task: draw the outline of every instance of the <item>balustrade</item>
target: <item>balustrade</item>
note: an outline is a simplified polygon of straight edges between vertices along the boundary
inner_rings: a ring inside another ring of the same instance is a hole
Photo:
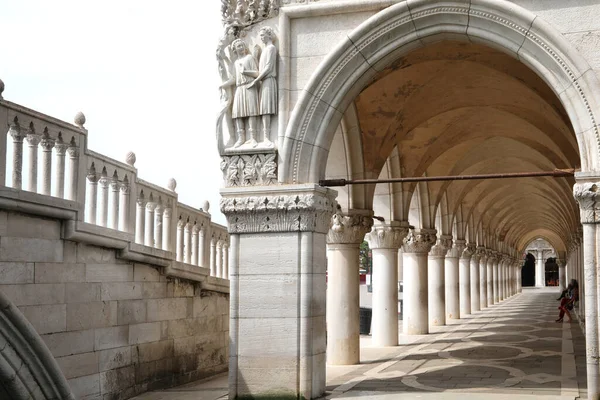
[[[139,179],[135,166],[135,154],[129,152],[124,163],[94,152],[87,148],[87,132],[84,115],[78,112],[73,125],[4,100],[0,98],[0,112],[8,128],[2,142],[7,155],[0,168],[6,185],[16,190],[23,190],[48,197],[48,205],[57,204],[49,198],[56,198],[76,203],[78,207],[64,206],[78,212],[78,221],[129,234],[133,243],[170,252],[176,261],[210,269],[211,276],[228,278],[228,258],[229,238],[225,227],[212,223],[206,202],[202,208],[195,208],[179,203],[175,192],[176,182],[171,178],[166,189]]]

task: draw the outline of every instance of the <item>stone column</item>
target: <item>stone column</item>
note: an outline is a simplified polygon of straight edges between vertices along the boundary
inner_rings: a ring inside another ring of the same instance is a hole
[[[214,276],[221,278],[223,277],[223,268],[222,263],[223,257],[222,250],[223,246],[223,242],[219,239],[216,244],[216,253],[215,258],[216,268],[215,266],[216,275]]]
[[[471,312],[480,311],[480,286],[479,261],[481,256],[481,252],[475,251],[471,258],[470,267],[470,282],[471,304]]]
[[[499,263],[500,263],[503,256],[502,254],[497,254],[495,258],[493,258],[493,274],[492,278],[493,284],[493,303],[495,304],[499,303],[500,299],[499,298]]]
[[[119,202],[119,218],[118,227],[120,231],[126,232],[130,232],[133,230],[130,224],[129,208],[130,192],[130,186],[126,175],[119,187],[120,191]]]
[[[216,265],[216,239],[213,237],[210,242],[210,275],[213,276],[217,276]]]
[[[371,215],[364,215],[358,212],[344,215],[338,212],[332,216],[332,226],[327,236],[327,274],[328,279],[327,288],[327,365],[347,365],[358,364],[360,359],[359,306],[359,247],[365,236],[372,226],[372,220]]]
[[[334,191],[314,185],[286,185],[265,187],[239,187],[222,189],[221,210],[227,218],[230,236],[229,263],[231,281],[229,340],[229,398],[317,398],[325,392],[325,349],[326,343],[325,330],[326,265],[325,240],[334,210]]]
[[[22,189],[22,180],[23,158],[23,141],[25,137],[18,122],[16,121],[10,125],[9,133],[13,139],[13,155],[12,178],[12,187],[16,189]]]
[[[487,298],[487,251],[485,247],[478,247],[477,252],[480,258],[479,263],[479,274],[480,282],[479,286],[480,306],[481,310],[488,307]]]
[[[119,204],[120,189],[121,185],[115,172],[110,182],[111,194],[110,193],[111,202],[110,215],[108,223],[108,227],[117,231],[119,223],[119,211],[120,213]]]
[[[428,304],[429,326],[442,326],[446,324],[445,281],[445,262],[446,254],[452,245],[452,240],[448,236],[442,235],[435,245],[430,249],[428,260]]]
[[[460,314],[459,277],[459,258],[465,247],[465,240],[455,240],[454,245],[447,254],[445,260],[445,292],[446,314],[446,319],[456,319],[460,318]]]
[[[545,285],[545,272],[543,254],[543,250],[537,250],[536,261],[535,277],[536,287],[544,287]]]
[[[509,272],[510,266],[512,262],[512,259],[509,259],[504,268],[504,279],[505,293],[505,297],[507,298],[511,297],[511,295],[509,289]]]
[[[152,194],[150,194],[148,203],[146,203],[145,222],[144,245],[150,247],[154,247],[154,223],[155,215],[154,215],[157,204],[154,201]]]
[[[75,201],[80,200],[77,198],[78,188],[79,166],[80,151],[75,141],[74,137],[72,137],[67,150],[69,156],[67,164],[66,185],[65,199]]]
[[[562,260],[557,259],[556,261],[559,267],[559,287],[561,291],[565,290],[567,278],[566,277],[566,269],[565,262]]]
[[[488,307],[494,304],[493,289],[493,269],[494,261],[496,256],[496,252],[489,250],[488,253],[486,268],[486,275],[487,293],[486,291],[487,297],[487,303]]]
[[[581,297],[581,286],[585,287],[585,326],[587,381],[588,399],[600,399],[600,383],[598,337],[598,302],[599,298],[598,291],[598,277],[599,271],[597,263],[598,245],[600,214],[600,198],[598,190],[599,183],[579,183],[574,184],[574,197],[579,202],[581,223],[583,224],[583,261],[585,281],[583,286],[580,281],[579,288]]]
[[[471,313],[471,301],[470,288],[471,284],[470,275],[470,262],[474,249],[474,245],[470,244],[465,246],[459,260],[459,278],[460,292],[459,296],[460,300],[460,318],[464,318]]]
[[[398,345],[398,265],[398,250],[409,230],[398,222],[383,226],[379,225],[375,226],[371,232],[367,234],[365,238],[369,243],[373,257],[372,283],[373,287],[372,302],[373,311],[371,331],[373,345],[381,347]]]
[[[435,242],[435,234],[430,230],[416,230],[412,229],[404,240],[403,251],[404,255],[403,270],[405,283],[403,296],[404,300],[403,328],[404,334],[410,335],[425,334],[429,332],[428,309],[428,261],[427,256],[432,246]]]

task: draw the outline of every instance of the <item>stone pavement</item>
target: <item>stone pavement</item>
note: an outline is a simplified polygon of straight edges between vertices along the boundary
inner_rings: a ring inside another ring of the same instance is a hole
[[[370,337],[361,337],[361,365],[327,368],[327,394],[324,399],[347,399],[366,398],[378,400],[406,399],[443,400],[507,399],[522,400],[537,398],[566,400],[585,397],[585,342],[580,327],[575,321],[571,324],[553,322],[557,317],[557,289],[524,289],[523,293],[462,320],[452,321],[447,326],[436,328],[429,335],[415,336],[401,336],[401,345],[397,347],[381,348],[370,347]],[[227,377],[222,376],[206,382],[194,383],[164,391],[148,393],[135,398],[139,400],[214,400],[227,398]]]

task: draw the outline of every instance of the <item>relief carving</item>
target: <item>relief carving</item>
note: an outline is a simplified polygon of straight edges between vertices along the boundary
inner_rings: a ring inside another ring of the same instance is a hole
[[[223,156],[220,165],[226,187],[241,186],[268,185],[277,184],[277,166],[275,153],[264,154],[260,154]]]

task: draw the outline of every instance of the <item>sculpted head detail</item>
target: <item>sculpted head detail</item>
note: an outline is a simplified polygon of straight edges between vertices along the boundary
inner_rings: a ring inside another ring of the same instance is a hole
[[[232,46],[235,50],[239,57],[247,54],[248,50],[246,43],[241,39],[237,39],[233,41]]]
[[[274,30],[270,27],[262,27],[259,32],[259,34],[260,38],[263,43],[267,43],[270,39],[270,41],[274,41],[275,37]]]

